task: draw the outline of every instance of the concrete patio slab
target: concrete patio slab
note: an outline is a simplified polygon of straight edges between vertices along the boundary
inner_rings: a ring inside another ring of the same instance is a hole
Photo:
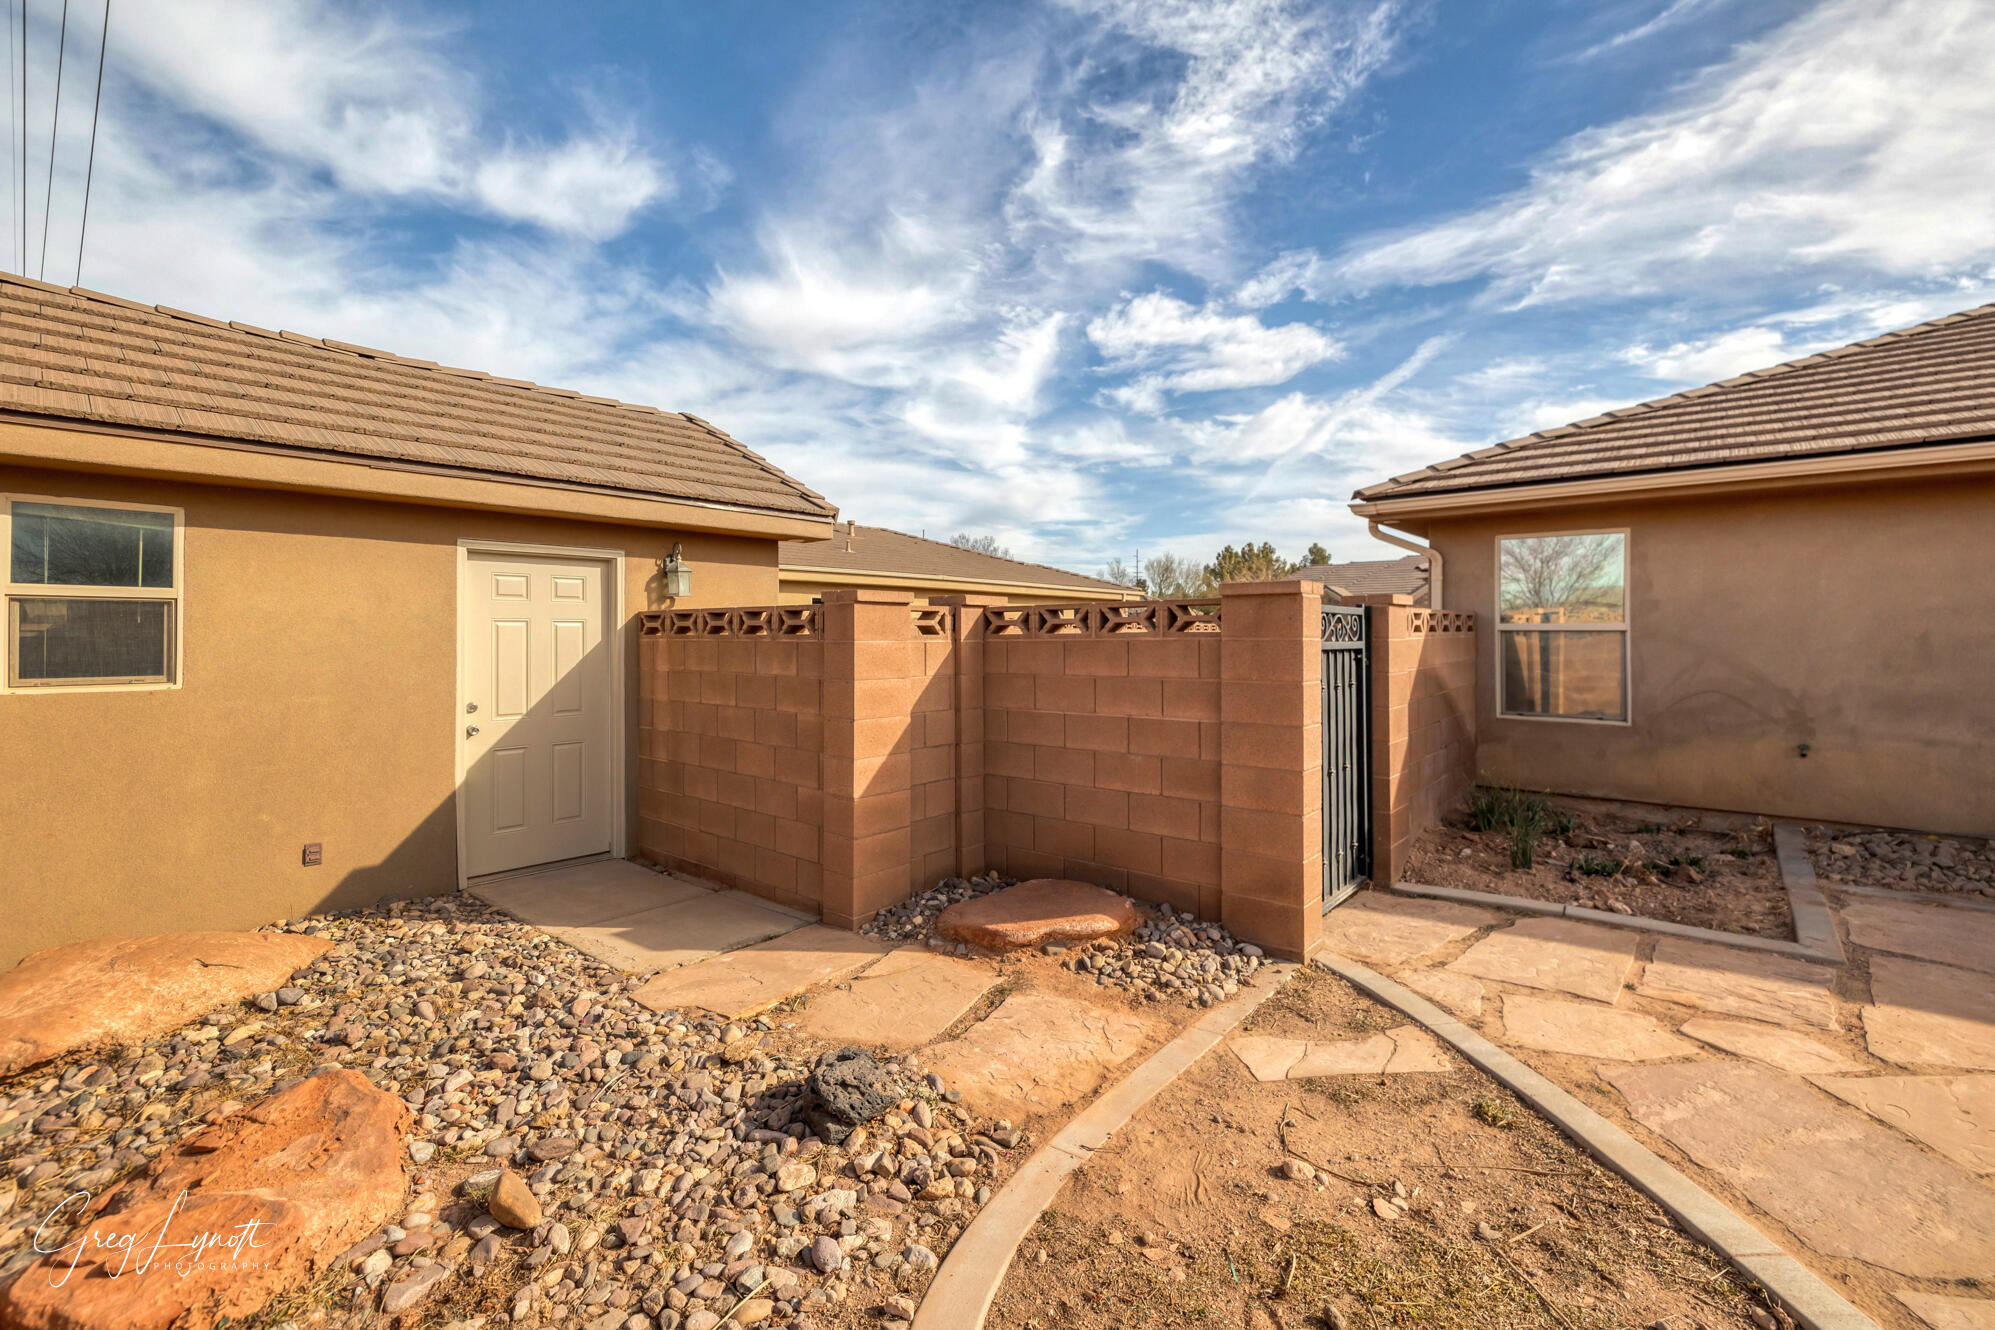
[[[1837,1050],[1806,1036],[1782,1028],[1750,1022],[1697,1017],[1679,1027],[1682,1034],[1723,1051],[1798,1074],[1828,1073],[1860,1070],[1861,1064]]]
[[[907,946],[894,951],[851,979],[849,985],[831,988],[813,995],[799,1017],[802,1031],[839,1044],[883,1045],[893,1049],[919,1047],[938,1037],[967,1012],[998,980],[999,975],[979,964],[934,952],[925,946]]]
[[[1900,1065],[1925,1065],[1995,1071],[1995,987],[1975,973],[1943,966],[1879,955],[1871,963],[1872,1005],[1862,1010],[1867,1045],[1872,1055]]]
[[[878,960],[886,950],[886,943],[834,928],[815,924],[786,931],[780,936],[674,969],[636,990],[634,997],[654,1012],[695,1007],[733,1019],[747,1018],[815,984],[832,981],[853,973]]]
[[[1945,1077],[1898,1076],[1843,1078],[1820,1076],[1810,1078],[1814,1084],[1908,1134],[1970,1170],[1980,1174],[1995,1174],[1995,1074]]]
[[[1560,919],[1540,918],[1526,920],[1483,939],[1446,968],[1452,971],[1526,987],[1564,992],[1610,1004],[1616,1001],[1633,962],[1639,939],[1628,932]]]
[[[1872,949],[1952,965],[1985,973],[1995,973],[1995,915],[1966,913],[1943,906],[1864,898],[1850,901],[1839,910],[1853,942]]]
[[[1966,1298],[1907,1289],[1896,1292],[1895,1297],[1916,1315],[1932,1330],[1995,1330],[1995,1300]]]
[[[1699,1053],[1699,1045],[1671,1034],[1643,1013],[1569,1001],[1514,994],[1503,997],[1502,1024],[1508,1041],[1537,1050],[1622,1062],[1651,1061]]]
[[[614,966],[633,973],[648,974],[678,968],[720,953],[775,938],[815,922],[746,893],[703,891],[694,896],[585,927],[543,927],[546,932]]]
[[[1838,1029],[1835,1007],[1830,991],[1836,971],[1830,967],[1796,959],[1667,938],[1659,943],[1635,990],[1642,995],[1693,1006],[1708,1011],[1787,1026],[1802,1025],[1825,1030]]]
[[[523,922],[540,927],[585,927],[717,893],[712,887],[682,877],[654,872],[626,860],[606,859],[553,870],[478,882],[469,886],[470,893]]]
[[[1417,1027],[1409,1026],[1359,1039],[1332,1041],[1311,1041],[1248,1035],[1228,1040],[1228,1046],[1258,1080],[1264,1082],[1344,1075],[1394,1074],[1449,1071],[1449,1064],[1433,1037]]]
[[[1483,987],[1476,979],[1442,969],[1407,970],[1398,976],[1399,982],[1435,1001],[1456,1015],[1468,1019],[1480,1017],[1483,1003]]]
[[[1011,996],[963,1036],[930,1049],[925,1061],[981,1115],[1017,1119],[1055,1110],[1097,1091],[1112,1071],[1135,1054],[1154,1027],[1151,1021],[1079,1001],[1035,992],[1020,992]]]
[[[1956,1165],[1925,1153],[1893,1132],[1776,1072],[1743,1062],[1716,1060],[1692,1063],[1602,1068],[1600,1075],[1622,1093],[1634,1118],[1725,1179],[1823,1255],[1858,1259],[1915,1278],[1956,1279],[1995,1270],[1995,1193]]]
[[[1327,914],[1322,924],[1324,945],[1335,952],[1373,964],[1392,966],[1405,965],[1479,929],[1504,922],[1509,916],[1497,912],[1435,901],[1369,892]]]

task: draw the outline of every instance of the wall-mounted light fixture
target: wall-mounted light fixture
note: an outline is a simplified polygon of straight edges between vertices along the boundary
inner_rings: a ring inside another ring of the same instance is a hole
[[[669,555],[661,564],[663,594],[668,598],[681,598],[689,595],[691,590],[691,570],[683,555],[682,544],[675,542]]]

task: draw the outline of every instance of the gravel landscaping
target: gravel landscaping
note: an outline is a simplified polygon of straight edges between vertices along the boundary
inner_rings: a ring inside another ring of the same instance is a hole
[[[103,1193],[190,1136],[326,1068],[351,1068],[400,1098],[411,1112],[409,1194],[392,1222],[355,1244],[311,1285],[279,1298],[248,1324],[374,1325],[399,1316],[434,1325],[577,1326],[592,1330],[712,1330],[716,1326],[836,1327],[905,1324],[939,1260],[1030,1144],[1012,1122],[972,1120],[954,1092],[910,1054],[895,1060],[811,1041],[784,1006],[737,1024],[700,1012],[652,1012],[631,997],[643,982],[464,895],[277,923],[268,930],[326,937],[334,947],[287,984],[115,1053],[57,1060],[0,1082],[0,1282],[32,1263],[36,1230],[65,1195]],[[1111,1002],[1197,1010],[1237,991],[1265,961],[1218,926],[1146,906],[1143,923],[1128,937],[1004,958],[1012,986],[1036,970]],[[929,933],[946,905],[1010,884],[989,876],[951,880],[879,917],[867,932],[957,949]],[[42,1237],[52,1247],[71,1230],[56,1223]]]
[[[628,996],[640,982],[467,897],[452,896],[273,926],[333,938],[336,947],[290,985],[116,1055],[51,1064],[0,1084],[0,1279],[31,1262],[35,1228],[65,1194],[102,1191],[185,1137],[323,1066],[352,1067],[403,1098],[416,1118],[407,1150],[414,1169],[406,1213],[350,1250],[318,1285],[267,1308],[258,1323],[309,1318],[359,1326],[413,1311],[429,1324],[482,1315],[487,1325],[573,1325],[595,1330],[709,1330],[716,1325],[834,1325],[913,1295],[1006,1170],[1023,1137],[1006,1122],[972,1122],[943,1085],[913,1064],[797,1047],[778,1015],[731,1026],[700,1013],[651,1013]],[[855,1129],[840,1112],[879,1117]]]
[[[1141,1000],[1205,1008],[1237,992],[1267,962],[1261,948],[1238,941],[1219,924],[1198,921],[1193,914],[1138,902],[1136,906],[1146,920],[1127,936],[1081,944],[1048,943],[1044,953],[1061,957],[1060,966]],[[970,879],[954,878],[881,914],[862,932],[895,940],[926,938],[932,947],[967,955],[971,948],[931,935],[936,919],[948,906],[1016,884],[1016,880],[992,874]]]
[[[1824,882],[1945,895],[1972,895],[1995,900],[1995,841],[1964,837],[1948,837],[1877,830],[1830,830],[1814,827],[1809,836],[1811,855],[1818,875]]]

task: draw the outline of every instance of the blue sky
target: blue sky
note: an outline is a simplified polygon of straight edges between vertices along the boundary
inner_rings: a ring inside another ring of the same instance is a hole
[[[698,413],[813,484],[862,524],[995,534],[1019,555],[1094,570],[1106,559],[1270,538],[1294,554],[1319,539],[1339,558],[1391,557],[1345,509],[1351,489],[1440,457],[1995,299],[1995,16],[1986,0],[1627,0],[1604,3],[1053,0],[1049,3],[387,6],[145,1],[115,9],[83,283],[113,293]],[[73,0],[46,277],[72,280],[99,3]],[[31,172],[39,205],[57,3],[31,10]]]

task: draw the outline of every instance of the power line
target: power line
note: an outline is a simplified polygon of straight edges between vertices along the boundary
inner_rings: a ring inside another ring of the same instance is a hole
[[[68,0],[64,0],[61,24],[59,29],[58,70],[54,96],[47,178],[45,185],[45,213],[37,280],[45,280],[50,207],[52,200],[52,181],[55,156],[56,136],[59,125],[60,99],[64,52],[66,44],[66,24]]]
[[[21,275],[25,276],[28,217],[28,115],[29,83],[28,34],[28,0],[21,0],[20,12],[21,67],[20,163],[20,225]]]
[[[18,134],[18,118],[16,114],[16,36],[14,22],[15,0],[9,0],[8,30],[9,44],[9,112],[10,118],[9,163],[10,178],[9,195],[9,238],[14,257],[14,270],[18,271],[24,264],[20,250],[19,237],[13,222],[18,185],[18,171],[14,150],[15,140]]]
[[[108,22],[112,0],[105,0],[103,27],[100,36],[100,58],[95,95],[93,101],[93,116],[86,173],[86,182],[79,233],[79,244],[74,285],[81,286],[81,271],[87,227],[88,212],[92,181],[94,176],[94,153],[101,103],[101,96],[108,38]]]

